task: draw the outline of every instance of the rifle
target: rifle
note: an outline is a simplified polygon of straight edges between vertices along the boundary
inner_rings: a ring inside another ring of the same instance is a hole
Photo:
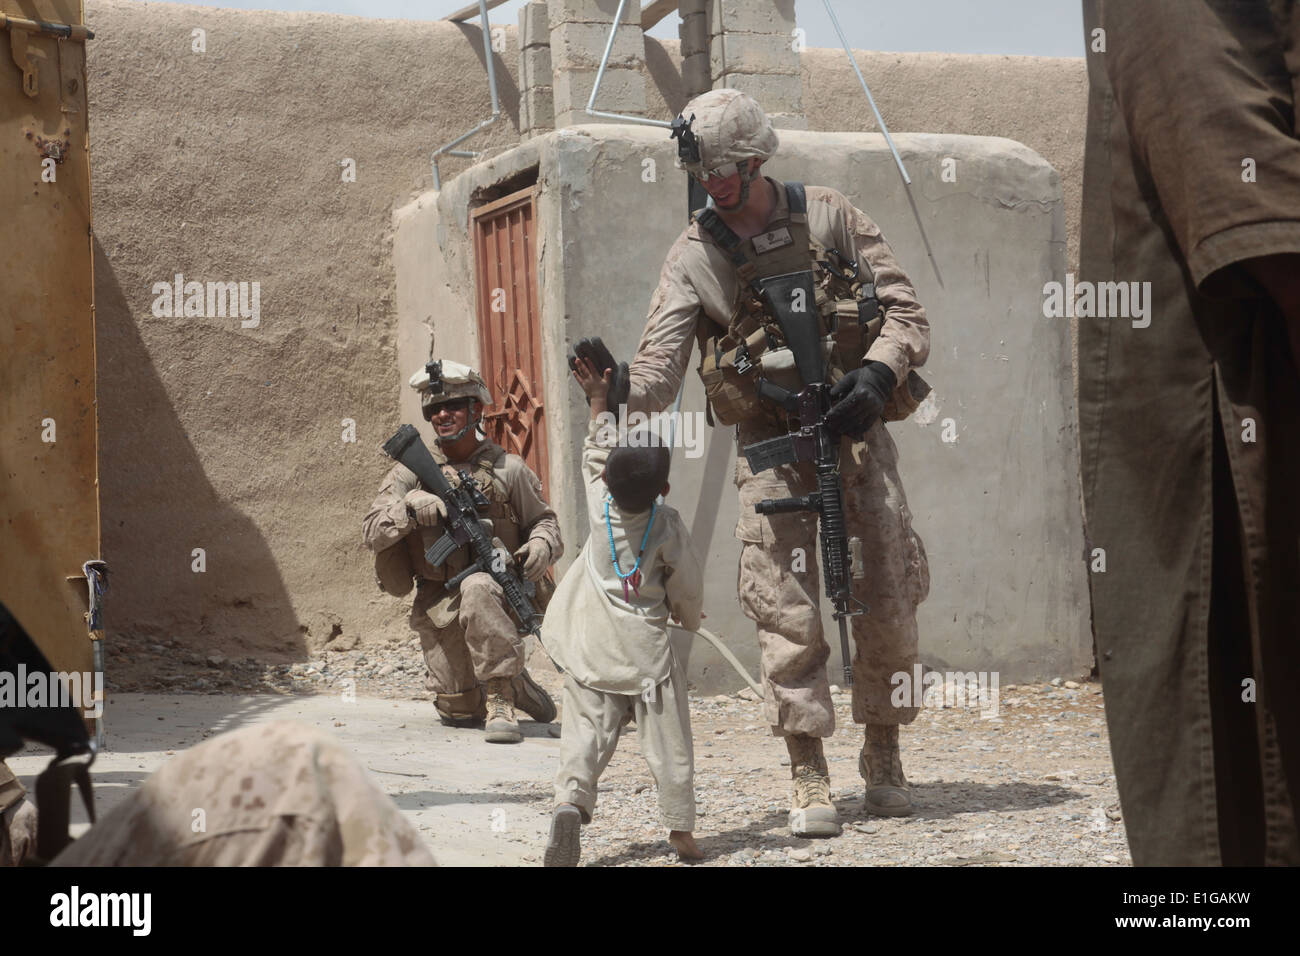
[[[447,531],[427,549],[425,557],[432,566],[439,567],[460,547],[469,545],[474,560],[469,566],[446,582],[447,590],[455,590],[466,577],[480,571],[487,573],[501,586],[508,604],[519,622],[520,632],[540,636],[542,616],[531,602],[536,593],[534,583],[522,581],[498,553],[489,534],[482,527],[477,508],[486,506],[487,502],[466,473],[462,472],[459,484],[453,487],[413,426],[404,423],[382,446],[386,454],[411,470],[428,490],[443,500],[447,510]]]
[[[815,466],[817,490],[807,495],[777,499],[764,499],[754,507],[762,515],[812,511],[818,515],[824,585],[838,624],[845,687],[852,684],[851,658],[846,618],[866,612],[868,608],[851,594],[849,549],[838,458],[839,435],[826,426],[825,418],[830,406],[827,366],[817,323],[810,313],[791,308],[794,302],[816,302],[812,271],[803,271],[755,280],[754,287],[778,323],[791,352],[802,387],[800,391],[790,391],[761,376],[756,386],[760,396],[786,410],[795,426],[789,434],[748,445],[742,450],[754,474],[779,465],[810,460]]]

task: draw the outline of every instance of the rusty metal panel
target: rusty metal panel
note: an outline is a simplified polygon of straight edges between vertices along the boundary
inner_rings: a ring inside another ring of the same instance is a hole
[[[483,422],[487,435],[507,450],[524,458],[546,486],[548,481],[548,457],[543,400],[543,378],[534,232],[535,189],[531,186],[472,211],[477,313],[480,335],[480,367],[496,403]]]
[[[0,597],[46,653],[56,671],[92,671],[92,645],[84,616],[88,602],[82,563],[100,558],[90,182],[84,39],[56,36],[8,23],[0,31],[0,259]],[[75,26],[85,24],[80,0],[0,0],[0,11],[7,16]]]

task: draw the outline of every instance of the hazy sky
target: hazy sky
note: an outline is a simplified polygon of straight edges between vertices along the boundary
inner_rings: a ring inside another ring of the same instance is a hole
[[[859,49],[908,52],[922,51],[1053,56],[1083,56],[1081,0],[856,0],[830,0],[851,47]],[[189,5],[250,9],[315,11],[372,17],[437,20],[469,4],[473,0],[178,0]],[[796,0],[796,21],[806,32],[809,47],[839,47],[839,42],[822,0]],[[526,0],[511,0],[488,13],[493,24],[518,24],[518,11]],[[676,38],[678,17],[671,14],[650,31],[651,36]]]

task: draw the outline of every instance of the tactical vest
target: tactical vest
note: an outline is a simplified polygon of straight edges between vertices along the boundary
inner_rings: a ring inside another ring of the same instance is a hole
[[[855,250],[826,249],[809,231],[805,188],[801,182],[786,183],[787,215],[769,223],[769,231],[742,241],[711,207],[698,212],[695,218],[730,258],[738,277],[737,299],[724,334],[718,336],[712,323],[700,321],[696,332],[702,360],[698,369],[708,400],[709,421],[727,426],[743,423],[784,431],[784,411],[758,396],[757,383],[761,376],[790,391],[802,387],[791,352],[784,344],[784,335],[757,292],[755,280],[812,269],[816,301],[808,306],[809,319],[817,321],[828,368],[828,383],[833,384],[848,371],[859,367],[882,327],[883,318],[870,269],[861,275]],[[913,402],[908,387],[915,373],[893,394],[882,418],[898,421],[914,410],[924,392]]]
[[[487,508],[479,508],[480,516],[491,521],[493,538],[511,554],[522,545],[522,536],[518,518],[509,501],[509,493],[504,481],[496,472],[496,468],[502,463],[507,453],[498,446],[490,445],[480,450],[469,474],[471,479],[488,502]],[[441,523],[435,526],[420,526],[405,538],[413,570],[417,576],[433,581],[444,581],[454,576],[470,564],[472,560],[468,546],[461,547],[448,558],[441,567],[433,567],[425,558],[425,551],[446,532]],[[453,485],[458,484],[461,478],[447,462],[441,448],[435,448],[432,453]]]

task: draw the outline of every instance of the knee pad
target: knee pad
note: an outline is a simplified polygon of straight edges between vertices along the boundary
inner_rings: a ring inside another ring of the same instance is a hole
[[[454,726],[472,726],[486,721],[486,702],[481,686],[476,685],[471,689],[453,694],[439,693],[435,695],[434,705],[444,723]]]

